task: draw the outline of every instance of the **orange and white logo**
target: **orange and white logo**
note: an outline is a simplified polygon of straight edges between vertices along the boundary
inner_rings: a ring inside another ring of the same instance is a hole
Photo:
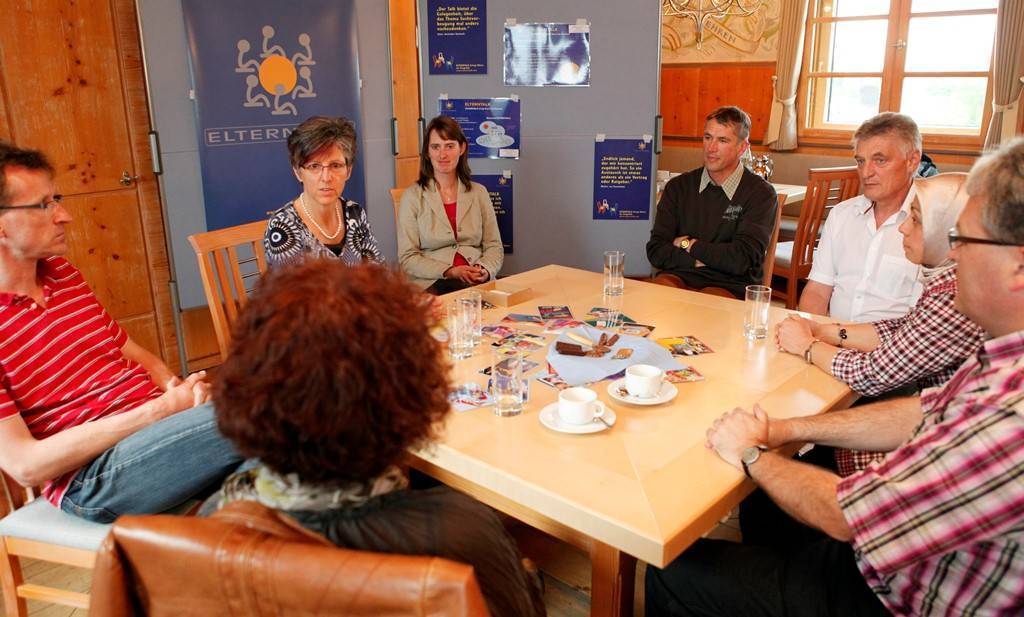
[[[246,73],[246,89],[244,107],[250,108],[263,107],[270,109],[271,115],[298,115],[298,109],[293,101],[303,98],[316,98],[316,94],[312,79],[312,68],[315,64],[309,33],[302,33],[297,36],[298,45],[301,49],[289,58],[283,47],[271,43],[276,31],[270,24],[262,28],[262,50],[257,57],[247,57],[252,50],[251,42],[243,38],[237,42],[238,55],[235,73]]]

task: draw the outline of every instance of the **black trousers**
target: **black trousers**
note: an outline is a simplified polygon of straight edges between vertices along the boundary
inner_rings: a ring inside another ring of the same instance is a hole
[[[442,278],[435,281],[435,282],[425,289],[425,292],[432,295],[443,295],[455,291],[459,291],[471,286],[471,285],[458,279],[446,279]]]
[[[788,550],[742,544],[721,540],[700,539],[665,569],[648,567],[645,585],[645,617],[679,617],[688,616],[725,617],[758,617],[879,616],[890,615],[858,572],[850,545],[818,533],[819,538]]]

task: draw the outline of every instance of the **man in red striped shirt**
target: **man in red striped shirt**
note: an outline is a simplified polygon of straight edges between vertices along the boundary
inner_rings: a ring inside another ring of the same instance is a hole
[[[97,522],[110,522],[121,514],[158,512],[173,508],[218,482],[241,462],[240,456],[218,432],[203,372],[181,381],[159,358],[135,344],[99,303],[81,275],[62,255],[67,251],[65,227],[72,217],[55,192],[53,168],[41,153],[0,143],[0,468],[24,486],[42,485],[42,496],[65,511]]]
[[[725,461],[744,471],[784,510],[803,525],[773,547],[700,540],[665,569],[647,569],[647,617],[667,615],[1024,615],[1024,368],[1024,138],[1019,138],[978,161],[968,179],[969,200],[955,228],[949,231],[952,258],[958,263],[955,307],[992,336],[944,385],[924,390],[921,396],[890,400],[810,418],[772,419],[758,406],[724,413],[707,432],[707,444]],[[781,444],[809,442],[860,450],[889,452],[884,459],[846,478],[770,451]]]

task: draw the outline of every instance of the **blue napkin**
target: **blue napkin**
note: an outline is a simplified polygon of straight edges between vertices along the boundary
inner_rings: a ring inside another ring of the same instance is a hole
[[[667,349],[646,338],[624,335],[620,335],[619,339],[611,348],[611,352],[600,358],[573,356],[560,354],[556,351],[554,343],[550,345],[547,354],[547,361],[565,382],[573,386],[583,385],[603,380],[607,377],[623,371],[629,366],[637,364],[645,364],[652,365],[667,371],[684,368]],[[583,326],[566,331],[584,336],[596,343],[604,331],[593,327]],[[619,348],[629,348],[634,351],[629,358],[618,360],[612,358]],[[575,344],[579,343],[562,333],[555,340]]]

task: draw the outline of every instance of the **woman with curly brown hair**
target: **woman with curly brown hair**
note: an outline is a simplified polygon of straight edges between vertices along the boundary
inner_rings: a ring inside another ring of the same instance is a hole
[[[229,477],[221,490],[221,504],[234,500],[254,500],[283,512],[342,547],[381,552],[439,556],[472,565],[492,615],[525,616],[545,614],[537,579],[525,570],[514,542],[491,509],[446,487],[411,491],[398,464],[407,448],[426,443],[449,410],[447,367],[443,350],[428,332],[433,323],[429,301],[397,273],[373,264],[346,267],[334,259],[313,259],[270,271],[236,322],[229,357],[218,373],[213,392],[220,431],[246,456],[260,460],[260,466]]]

